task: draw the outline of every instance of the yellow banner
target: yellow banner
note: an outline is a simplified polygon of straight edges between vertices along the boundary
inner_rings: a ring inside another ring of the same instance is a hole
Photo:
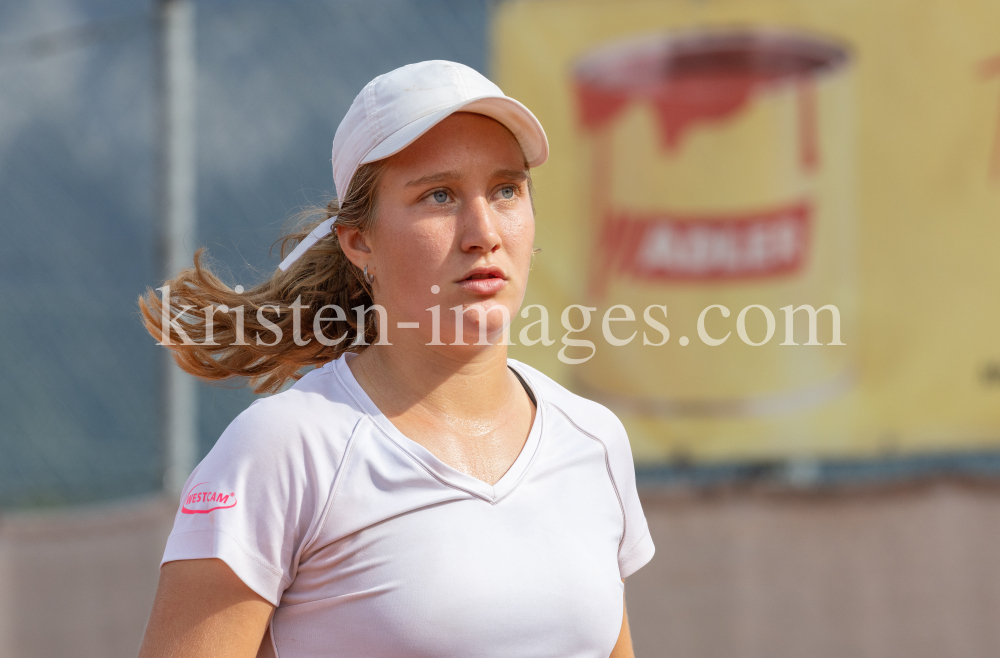
[[[554,345],[512,346],[511,355],[542,369],[569,387],[612,408],[625,421],[638,462],[858,457],[1000,446],[1000,41],[1000,3],[990,0],[837,3],[802,0],[684,2],[538,0],[500,3],[493,18],[493,77],[506,93],[526,103],[545,125],[553,155],[534,173],[538,253],[525,305],[542,304],[552,316]],[[593,348],[560,341],[559,316],[569,307],[562,325],[581,329],[589,307],[590,325],[571,336],[591,341]]]

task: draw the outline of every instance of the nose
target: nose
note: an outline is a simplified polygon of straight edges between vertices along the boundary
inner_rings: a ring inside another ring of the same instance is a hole
[[[501,246],[501,241],[494,211],[486,199],[482,197],[478,197],[466,206],[462,219],[462,228],[461,247],[464,252],[472,252],[479,251],[486,254],[496,251]]]

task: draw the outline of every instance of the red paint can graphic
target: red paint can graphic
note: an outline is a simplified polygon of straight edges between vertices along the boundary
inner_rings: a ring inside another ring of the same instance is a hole
[[[573,73],[580,132],[589,152],[583,193],[590,197],[587,294],[600,315],[613,305],[628,305],[639,318],[652,305],[668,309],[651,311],[671,334],[662,346],[662,334],[644,325],[628,345],[608,347],[601,320],[592,322],[590,339],[605,348],[574,370],[579,388],[621,412],[650,417],[764,415],[815,405],[847,389],[856,374],[851,322],[855,316],[854,139],[851,59],[845,46],[830,39],[783,31],[743,28],[728,30],[695,30],[623,40],[592,51],[577,60]],[[790,333],[782,307],[792,306]],[[804,305],[823,310],[814,315]],[[810,323],[818,338],[810,340]]]

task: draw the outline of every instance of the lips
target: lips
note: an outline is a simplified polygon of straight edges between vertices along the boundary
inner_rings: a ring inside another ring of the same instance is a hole
[[[506,278],[505,274],[501,268],[494,266],[476,268],[467,273],[465,277],[456,282],[461,288],[471,293],[487,295],[496,293],[506,285]]]
[[[502,269],[496,266],[489,266],[472,269],[461,281],[477,280],[488,279],[501,279],[506,280],[506,277]]]

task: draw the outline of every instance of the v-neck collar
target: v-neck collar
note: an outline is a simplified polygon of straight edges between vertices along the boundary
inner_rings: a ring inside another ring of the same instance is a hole
[[[437,479],[447,485],[460,489],[495,505],[508,495],[518,484],[527,470],[536,452],[541,439],[543,407],[542,400],[527,374],[519,370],[508,359],[508,365],[530,388],[536,402],[536,411],[528,437],[518,456],[499,480],[493,486],[447,464],[422,445],[403,434],[379,409],[357,381],[348,365],[348,359],[355,357],[354,353],[346,353],[330,364],[341,383],[360,408],[393,443],[421,465]]]

